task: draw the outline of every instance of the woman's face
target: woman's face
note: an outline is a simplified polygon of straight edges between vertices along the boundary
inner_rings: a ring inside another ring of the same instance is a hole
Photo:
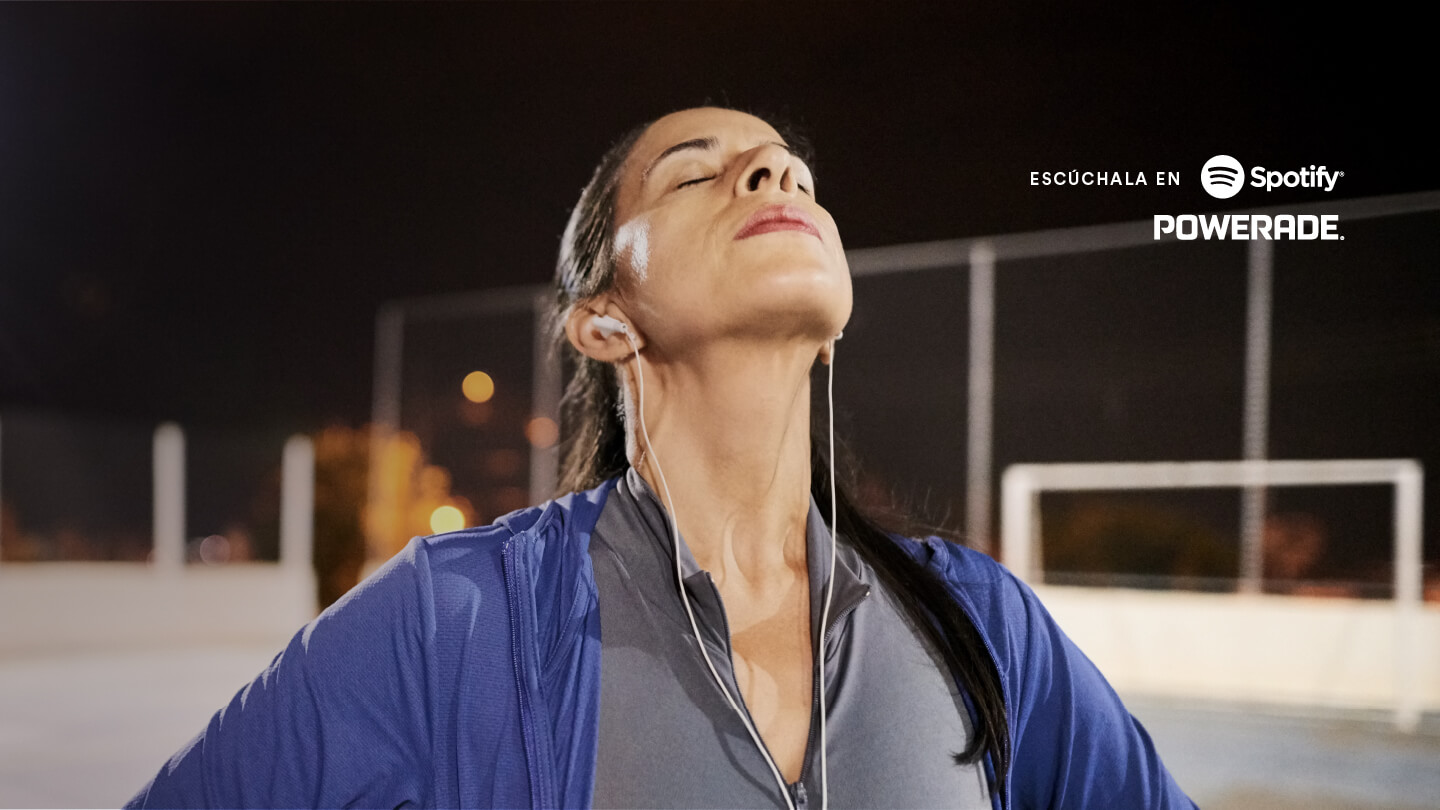
[[[623,309],[646,337],[673,353],[699,340],[790,337],[822,344],[848,322],[852,304],[851,278],[838,231],[829,213],[817,203],[810,169],[790,152],[774,128],[759,118],[730,109],[698,108],[670,114],[651,125],[637,141],[621,170],[616,202],[617,285]]]

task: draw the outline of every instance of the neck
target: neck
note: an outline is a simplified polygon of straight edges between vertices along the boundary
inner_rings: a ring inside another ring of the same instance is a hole
[[[646,357],[631,360],[644,363],[644,432],[634,417],[639,404],[637,379],[628,365],[631,413],[628,452],[633,465],[676,518],[679,530],[701,568],[709,571],[721,589],[767,590],[787,587],[806,572],[806,532],[810,501],[810,373],[817,347],[795,343],[780,346],[723,341],[674,361]],[[654,451],[646,453],[646,431]]]

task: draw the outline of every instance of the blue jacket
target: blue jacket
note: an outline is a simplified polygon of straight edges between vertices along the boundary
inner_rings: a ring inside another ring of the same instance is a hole
[[[412,540],[398,555],[298,632],[285,649],[132,799],[126,807],[589,807],[592,795],[598,738],[601,638],[597,593],[588,553],[589,536],[616,478],[596,487],[506,515],[489,526]],[[920,541],[894,536],[913,557],[942,575],[985,639],[1002,679],[1012,738],[1013,761],[1004,808],[1192,808],[1156,754],[1149,737],[1094,666],[1061,631],[1028,587],[988,557],[933,537]]]

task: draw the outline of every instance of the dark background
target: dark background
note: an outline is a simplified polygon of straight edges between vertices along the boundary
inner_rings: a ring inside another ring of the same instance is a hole
[[[0,5],[0,407],[286,431],[365,421],[369,416],[374,314],[385,299],[547,281],[564,219],[607,142],[635,123],[708,100],[783,116],[807,131],[817,146],[817,189],[850,248],[1141,219],[1151,216],[1326,199],[1309,188],[1212,200],[1197,185],[1198,168],[1216,152],[1281,170],[1317,163],[1346,172],[1333,197],[1357,197],[1440,188],[1434,158],[1433,67],[1417,21],[1348,6],[1344,15],[1270,13],[1230,6],[1003,11],[947,3],[261,4],[25,4]],[[1182,187],[1031,187],[1030,171],[1074,169],[1181,172]],[[1199,297],[1174,304],[1170,318],[1204,315],[1213,304]],[[1056,386],[1091,372],[1061,363]],[[1421,301],[1421,320],[1435,321],[1436,302]],[[1313,432],[1304,411],[1286,429]]]

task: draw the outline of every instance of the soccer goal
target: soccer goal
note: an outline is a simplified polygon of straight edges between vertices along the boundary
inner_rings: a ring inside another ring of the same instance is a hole
[[[1393,656],[1393,690],[1385,690],[1398,727],[1411,731],[1418,725],[1422,703],[1421,671],[1430,656],[1423,636],[1422,617],[1422,514],[1423,472],[1419,463],[1411,459],[1363,459],[1359,460],[1266,460],[1205,462],[1024,464],[1008,466],[1002,477],[1002,551],[1005,564],[1018,576],[1035,586],[1043,581],[1039,500],[1043,492],[1193,488],[1259,488],[1293,486],[1390,484],[1394,492],[1393,524],[1394,547]],[[1249,593],[1221,596],[1229,600],[1253,598]],[[1237,693],[1232,683],[1227,693]],[[1257,603],[1247,602],[1253,612]]]

